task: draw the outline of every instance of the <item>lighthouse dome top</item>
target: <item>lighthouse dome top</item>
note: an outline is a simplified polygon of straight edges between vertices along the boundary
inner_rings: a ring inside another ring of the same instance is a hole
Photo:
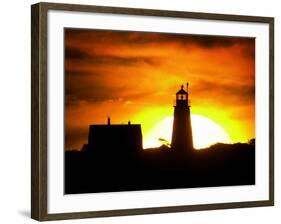
[[[176,93],[177,95],[180,94],[186,94],[188,93],[184,90],[184,86],[182,85],[181,84],[181,89]]]

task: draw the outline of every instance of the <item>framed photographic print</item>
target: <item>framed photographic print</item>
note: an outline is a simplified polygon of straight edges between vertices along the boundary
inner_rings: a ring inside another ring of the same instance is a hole
[[[145,214],[263,206],[272,206],[274,202],[274,54],[274,18],[263,17],[125,8],[47,3],[32,4],[32,200],[31,217],[40,221],[51,220]]]

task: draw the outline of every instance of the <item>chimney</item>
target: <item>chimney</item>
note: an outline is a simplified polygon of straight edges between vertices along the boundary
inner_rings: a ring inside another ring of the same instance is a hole
[[[110,116],[108,116],[107,120],[107,124],[110,125]]]

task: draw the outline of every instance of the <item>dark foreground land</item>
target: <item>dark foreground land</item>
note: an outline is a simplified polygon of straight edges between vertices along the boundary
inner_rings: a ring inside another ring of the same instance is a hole
[[[202,150],[193,150],[193,152],[187,155],[176,155],[173,150],[165,146],[156,149],[144,150],[137,155],[121,155],[117,153],[100,153],[88,151],[65,151],[65,194],[88,193],[126,191],[162,189],[225,186],[244,185],[251,185],[255,184],[255,146],[251,144],[217,144],[206,149]],[[123,149],[114,149],[113,151],[117,152]]]

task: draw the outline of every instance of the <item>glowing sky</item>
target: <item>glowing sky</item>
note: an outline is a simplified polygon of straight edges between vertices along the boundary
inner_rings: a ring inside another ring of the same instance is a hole
[[[181,84],[190,83],[191,113],[207,117],[223,128],[228,134],[233,142],[245,142],[249,139],[255,137],[255,40],[251,38],[242,38],[211,36],[134,32],[70,29],[65,29],[65,149],[80,149],[83,144],[87,142],[88,128],[89,124],[99,124],[106,123],[108,114],[111,118],[111,123],[125,123],[129,120],[133,123],[141,123],[144,137],[153,127],[167,117],[173,115],[173,106],[176,93],[179,89]]]

